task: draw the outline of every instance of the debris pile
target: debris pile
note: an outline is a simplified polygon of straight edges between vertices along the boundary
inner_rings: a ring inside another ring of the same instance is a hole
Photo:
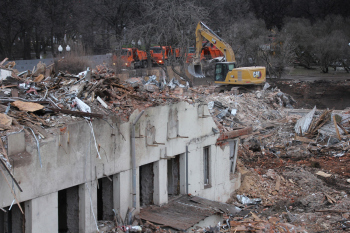
[[[298,233],[305,233],[307,232],[303,227],[297,226],[287,222],[279,216],[271,216],[267,219],[263,220],[259,216],[253,212],[255,211],[250,211],[244,216],[224,216],[224,220],[222,224],[215,226],[210,226],[203,229],[198,227],[194,232],[259,232],[264,233],[262,232]]]
[[[5,130],[16,131],[23,130],[23,126],[31,128],[35,134],[42,138],[47,136],[43,129],[53,127],[63,127],[66,122],[73,121],[78,117],[93,118],[104,118],[108,116],[116,116],[122,121],[127,121],[132,112],[136,109],[143,109],[148,107],[184,101],[191,104],[198,103],[215,103],[211,108],[211,113],[218,125],[220,132],[225,132],[261,121],[277,119],[283,117],[283,101],[291,99],[276,89],[272,91],[265,90],[254,93],[246,93],[238,95],[213,93],[213,89],[202,87],[191,88],[182,80],[171,79],[168,83],[164,80],[157,80],[156,76],[130,78],[122,83],[113,70],[104,65],[99,65],[93,70],[88,69],[76,75],[67,73],[61,71],[56,74],[51,67],[40,62],[35,69],[19,73],[15,70],[10,68],[10,75],[1,80],[2,86],[0,93],[0,111],[6,115],[1,118],[0,127]],[[25,127],[25,133],[31,134]],[[245,115],[250,116],[249,122]],[[254,102],[257,108],[252,107]]]
[[[350,158],[349,147],[349,110],[338,111],[330,110],[319,110],[315,108],[310,111],[296,110],[286,111],[285,117],[273,122],[267,127],[257,130],[253,134],[241,137],[245,141],[240,145],[239,156],[242,163],[238,162],[238,170],[242,175],[242,185],[232,196],[230,202],[238,206],[240,205],[237,195],[244,195],[250,198],[261,198],[261,205],[255,208],[258,215],[267,217],[280,212],[286,221],[297,226],[302,226],[309,232],[329,231],[336,232],[350,229],[350,200],[348,195],[350,191],[350,184],[349,180],[350,174],[347,164]],[[250,169],[244,167],[249,165]]]
[[[278,96],[284,96],[288,104],[293,103],[293,98],[280,92],[276,87],[275,89],[269,89],[261,91],[256,91],[248,93],[236,94],[228,93],[216,93],[206,96],[206,102],[208,102],[208,107],[215,121],[221,123],[220,131],[224,132],[248,126],[253,126],[253,131],[265,129],[271,122],[275,122],[281,119],[284,119],[287,113],[285,107],[285,102]]]

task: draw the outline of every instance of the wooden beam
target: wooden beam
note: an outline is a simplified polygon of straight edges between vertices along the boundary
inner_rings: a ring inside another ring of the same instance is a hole
[[[333,120],[337,135],[338,139],[341,140],[341,135],[340,137],[339,128],[338,130],[336,119],[334,114],[333,116]]]
[[[6,176],[1,168],[0,169],[0,170],[6,181],[11,191],[11,192],[15,199],[17,204],[23,215],[24,215],[24,211],[23,211],[17,198],[14,192],[13,191],[11,186]]]

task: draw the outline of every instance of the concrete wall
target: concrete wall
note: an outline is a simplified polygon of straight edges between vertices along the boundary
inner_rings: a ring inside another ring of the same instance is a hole
[[[26,138],[25,146],[10,142],[8,150],[14,165],[15,177],[19,182],[24,192],[15,191],[20,202],[25,201],[57,195],[56,191],[79,185],[80,229],[84,228],[86,232],[94,229],[94,220],[93,215],[97,215],[97,180],[106,175],[113,178],[113,206],[124,217],[128,208],[132,206],[132,184],[130,136],[132,122],[140,112],[136,110],[130,117],[130,122],[121,123],[115,118],[108,118],[109,124],[102,120],[94,119],[92,123],[95,132],[96,142],[100,147],[101,160],[99,159],[90,127],[85,120],[67,124],[67,129],[62,132],[58,129],[50,129],[51,137],[40,141],[40,148],[42,164],[41,169],[36,144],[31,138]],[[180,190],[183,194],[186,189],[184,182],[186,179],[185,160],[186,144],[189,151],[188,157],[189,167],[188,187],[191,194],[218,201],[226,201],[233,190],[239,183],[239,179],[230,180],[229,168],[229,147],[220,148],[215,145],[218,135],[214,135],[212,128],[217,128],[212,118],[202,118],[201,115],[209,115],[206,105],[204,111],[197,105],[191,105],[185,102],[181,102],[172,105],[160,106],[146,109],[136,126],[136,159],[137,173],[141,165],[153,163],[154,177],[154,203],[162,204],[167,202],[167,158],[182,154],[180,161]],[[211,159],[210,164],[211,188],[204,188],[203,179],[203,150],[204,146],[210,146]],[[13,199],[12,195],[4,179],[0,175],[0,207],[9,206]],[[139,183],[137,179],[137,211],[139,208]],[[25,148],[24,152],[18,151],[18,148]],[[22,138],[19,134],[15,136]],[[12,140],[9,136],[8,140]]]

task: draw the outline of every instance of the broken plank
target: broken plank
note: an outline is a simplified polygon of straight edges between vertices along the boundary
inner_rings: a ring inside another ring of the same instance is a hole
[[[0,64],[0,67],[3,66],[3,65],[8,59],[9,58],[5,58]]]
[[[34,113],[30,113],[30,115],[36,119],[37,121],[41,122],[42,125],[48,126],[50,125],[46,123],[48,122],[46,122],[35,114]]]
[[[275,190],[279,191],[280,188],[281,178],[280,176],[277,176],[275,187]]]
[[[311,143],[315,141],[313,139],[305,138],[307,137],[297,136],[296,134],[295,139],[297,141],[298,141],[306,143]]]
[[[111,85],[121,88],[128,91],[132,91],[132,89],[125,87],[125,86],[113,83]]]
[[[327,197],[327,200],[332,204],[336,203],[336,200],[326,193],[323,194]]]
[[[15,89],[15,88],[11,90],[11,96],[14,97],[18,97],[18,89]]]
[[[12,188],[9,182],[2,169],[0,167],[0,170],[6,181],[11,191],[11,192],[15,199],[18,206],[22,213],[23,215],[24,213],[24,212],[20,205],[15,193],[14,193]]]
[[[97,88],[104,82],[104,79],[101,79],[98,83],[93,86],[92,87],[87,93],[87,95],[88,95]]]
[[[337,135],[338,139],[341,140],[341,139],[338,127],[337,126],[336,118],[334,114],[333,116],[333,120]]]
[[[336,124],[343,130],[343,131],[347,136],[348,134],[348,133],[346,129],[339,123]]]
[[[333,174],[329,174],[322,171],[319,171],[315,174],[326,178],[333,176],[331,175]]]
[[[27,122],[27,125],[31,128],[38,134],[43,138],[48,138],[48,135],[46,131],[39,126],[37,125],[32,124],[29,122]]]
[[[328,210],[315,210],[315,212],[323,212],[338,213],[345,213],[349,211],[347,210],[338,210],[330,209]]]
[[[0,161],[7,171],[14,182],[20,191],[23,192],[23,191],[19,185],[17,181],[14,177],[11,172],[3,161],[0,159]]]
[[[51,110],[55,112],[59,112],[72,115],[76,116],[80,116],[85,117],[83,116],[90,117],[103,118],[104,116],[105,115],[94,113],[90,113],[78,111],[74,111],[62,109],[54,108],[48,108]]]
[[[8,162],[9,162],[9,160],[6,149],[5,148],[2,140],[0,137],[0,145],[2,148],[3,154]]]

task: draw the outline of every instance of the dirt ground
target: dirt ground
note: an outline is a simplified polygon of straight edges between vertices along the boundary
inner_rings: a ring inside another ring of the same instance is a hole
[[[311,109],[316,105],[318,109],[327,109],[325,108],[340,110],[344,109],[349,106],[350,100],[350,76],[348,80],[347,78],[334,80],[330,79],[326,80],[321,79],[321,80],[318,79],[311,81],[308,79],[286,80],[275,80],[271,79],[267,82],[272,83],[275,85],[283,92],[291,95],[297,102],[294,108],[302,108]]]

